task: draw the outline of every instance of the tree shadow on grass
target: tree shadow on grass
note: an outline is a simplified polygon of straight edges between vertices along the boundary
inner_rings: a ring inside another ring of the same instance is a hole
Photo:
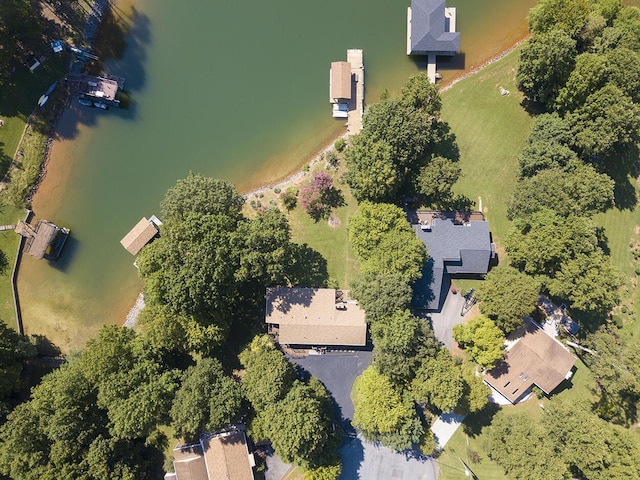
[[[464,419],[463,428],[464,433],[470,437],[474,438],[480,435],[483,428],[490,425],[495,414],[500,410],[500,406],[494,403],[490,402],[482,410],[470,414]]]
[[[289,281],[293,286],[310,287],[326,287],[328,283],[329,278],[326,259],[317,251],[310,247],[306,243],[301,245],[297,244],[292,244],[292,259],[287,274]]]

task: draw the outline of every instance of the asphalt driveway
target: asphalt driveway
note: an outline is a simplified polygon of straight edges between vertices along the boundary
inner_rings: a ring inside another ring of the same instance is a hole
[[[460,293],[454,294],[449,292],[447,296],[440,312],[436,313],[431,312],[419,316],[426,317],[430,320],[435,337],[448,348],[451,349],[454,344],[454,340],[452,336],[452,332],[453,326],[465,322],[465,317],[461,316],[460,313],[466,299]]]
[[[361,374],[371,361],[372,352],[364,351],[355,352],[330,352],[320,355],[311,355],[301,358],[288,359],[298,365],[321,381],[333,397],[337,406],[339,415],[345,428],[350,430],[350,421],[353,417],[354,409],[350,396],[351,391],[355,378]]]

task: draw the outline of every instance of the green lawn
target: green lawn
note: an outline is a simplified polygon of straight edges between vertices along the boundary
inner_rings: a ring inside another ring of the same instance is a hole
[[[334,280],[340,288],[348,289],[351,281],[358,271],[358,264],[349,242],[347,229],[349,219],[357,208],[357,203],[351,194],[349,187],[345,185],[338,185],[344,194],[346,205],[335,210],[334,215],[339,219],[340,223],[337,227],[331,227],[325,219],[315,223],[298,205],[289,215],[289,220],[292,227],[293,241],[300,244],[305,243],[322,254],[327,262],[327,267],[330,280]]]
[[[0,273],[0,319],[6,323],[9,327],[16,329],[17,327],[14,308],[13,297],[11,285],[11,276],[19,242],[19,236],[12,230],[0,232],[0,250],[6,259],[6,269]],[[26,214],[25,210],[15,208],[8,206],[4,206],[0,212],[0,225],[10,224],[14,224],[19,220],[23,220]]]
[[[442,116],[449,124],[456,136],[460,151],[460,164],[463,174],[456,186],[456,190],[474,200],[478,209],[478,197],[482,197],[482,209],[489,223],[493,238],[497,244],[499,256],[503,257],[502,241],[509,228],[509,222],[506,217],[506,205],[517,179],[518,155],[524,146],[533,120],[520,105],[522,97],[515,86],[515,74],[520,48],[480,72],[458,83],[442,94],[443,105]],[[510,91],[510,95],[500,96],[500,86]]]
[[[28,117],[35,107],[39,98],[53,81],[62,79],[66,71],[63,58],[57,56],[47,61],[32,73],[26,67],[18,69],[12,77],[8,85],[3,85],[0,95],[0,117],[4,122],[4,126],[0,127],[0,178],[4,176],[8,167],[7,161],[11,162],[23,132]]]
[[[286,214],[290,224],[292,233],[292,241],[299,244],[305,244],[320,253],[326,261],[329,280],[340,288],[348,289],[351,281],[358,272],[358,263],[349,243],[347,227],[349,219],[357,209],[357,203],[350,190],[348,185],[340,180],[344,174],[343,160],[338,169],[325,170],[325,161],[318,161],[302,178],[295,181],[295,185],[300,191],[318,171],[325,171],[333,177],[335,187],[341,191],[344,197],[345,204],[331,213],[339,221],[330,226],[327,220],[314,221],[298,204],[295,209]],[[271,190],[265,191],[257,195],[250,195],[244,209],[244,214],[252,217],[256,213],[250,206],[251,202],[259,201],[262,206],[277,204],[282,211],[286,211],[281,203],[280,194],[287,190],[285,185],[278,194]]]

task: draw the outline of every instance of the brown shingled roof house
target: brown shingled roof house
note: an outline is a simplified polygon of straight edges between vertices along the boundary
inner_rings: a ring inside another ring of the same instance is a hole
[[[169,473],[165,474],[165,480],[254,480],[252,468],[255,464],[253,455],[249,453],[244,431],[239,428],[213,435],[209,434],[203,435],[199,443],[187,445],[178,445],[173,451],[175,473]]]
[[[364,347],[367,342],[365,312],[358,306],[357,302],[348,298],[345,292],[336,289],[271,287],[266,289],[266,316],[265,321],[269,327],[269,333],[275,336],[277,342],[283,345],[318,346],[341,346]]]
[[[550,336],[534,321],[528,320],[524,329],[524,335],[509,348],[503,361],[493,369],[483,374],[485,382],[515,405],[520,399],[535,385],[547,394],[552,393],[565,379],[569,379],[572,375],[572,371],[576,358],[558,341]]]

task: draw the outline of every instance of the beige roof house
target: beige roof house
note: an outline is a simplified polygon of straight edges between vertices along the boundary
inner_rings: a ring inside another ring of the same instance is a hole
[[[144,216],[125,236],[120,242],[125,249],[133,255],[137,255],[142,248],[147,244],[158,234],[158,230],[153,221],[149,220]]]
[[[511,346],[507,352],[504,361],[491,370],[483,374],[484,380],[488,384],[511,402],[516,403],[534,384],[547,394],[552,392],[566,379],[570,379],[576,359],[560,342],[550,336],[535,322],[528,320],[525,326],[523,336]]]
[[[333,289],[272,287],[266,290],[266,316],[265,321],[269,326],[270,333],[274,334],[279,344],[292,345],[333,346],[366,346],[366,329],[365,314],[355,301],[348,299],[345,292]]]
[[[351,63],[343,61],[339,61],[337,62],[332,62],[330,72],[330,98],[333,103],[340,99],[348,100],[351,99],[351,91],[352,87],[351,74]]]
[[[253,455],[249,453],[244,431],[240,429],[235,429],[213,435],[209,434],[203,435],[199,443],[190,445],[178,445],[173,451],[175,473],[169,473],[165,476],[165,480],[254,480],[252,468],[255,464]]]

